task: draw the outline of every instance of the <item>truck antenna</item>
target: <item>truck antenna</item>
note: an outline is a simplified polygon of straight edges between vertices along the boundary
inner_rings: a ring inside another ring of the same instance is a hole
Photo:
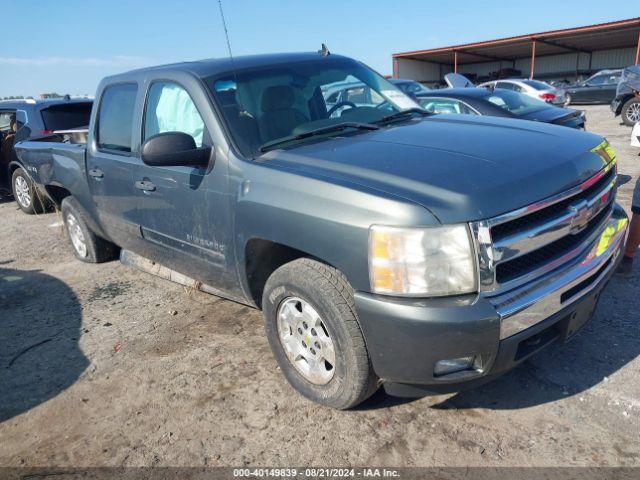
[[[330,54],[330,52],[326,44],[322,43],[321,46],[321,50],[318,50],[318,53],[323,56],[329,56]]]
[[[238,82],[236,70],[229,37],[227,26],[223,10],[222,0],[218,0],[219,8],[222,22],[226,39],[227,46],[233,72],[236,83],[236,86]]]

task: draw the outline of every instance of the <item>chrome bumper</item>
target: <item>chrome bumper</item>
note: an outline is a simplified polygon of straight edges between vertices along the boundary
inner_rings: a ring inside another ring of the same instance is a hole
[[[617,204],[608,220],[604,224],[595,240],[577,257],[568,264],[526,285],[489,299],[501,318],[500,338],[505,339],[536,324],[568,306],[595,289],[611,272],[622,249],[628,225],[628,219],[624,211]]]

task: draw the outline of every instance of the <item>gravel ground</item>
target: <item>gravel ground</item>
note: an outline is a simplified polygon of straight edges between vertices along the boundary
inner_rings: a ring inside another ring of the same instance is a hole
[[[31,217],[18,211],[14,202],[0,202],[0,466],[301,466],[306,465],[329,466],[442,466],[487,465],[497,466],[640,465],[640,330],[638,318],[640,271],[630,280],[613,279],[603,295],[595,317],[567,346],[552,346],[505,376],[474,391],[409,401],[394,399],[380,392],[356,411],[341,412],[319,407],[294,393],[279,372],[264,335],[260,311],[178,286],[115,263],[84,265],[73,259],[55,213]],[[629,145],[630,129],[620,125],[605,106],[587,107],[588,129],[608,137],[618,154],[621,177],[620,201],[628,210],[634,181],[640,172],[640,156]]]

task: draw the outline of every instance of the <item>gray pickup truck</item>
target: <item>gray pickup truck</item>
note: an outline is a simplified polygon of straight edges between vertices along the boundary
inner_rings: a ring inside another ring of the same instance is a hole
[[[482,383],[510,369],[549,344],[568,339],[591,317],[599,296],[616,265],[627,228],[627,216],[615,202],[616,161],[608,142],[595,135],[547,124],[499,118],[428,114],[392,84],[358,61],[324,52],[257,56],[192,62],[139,70],[107,78],[99,85],[85,145],[61,137],[20,143],[15,150],[35,182],[60,209],[75,255],[84,262],[100,262],[116,258],[154,273],[263,310],[268,341],[285,377],[298,392],[319,403],[341,409],[356,406],[382,385],[392,395],[408,396],[455,391]],[[370,88],[366,106],[349,99],[327,107],[322,92],[341,82],[361,82]]]

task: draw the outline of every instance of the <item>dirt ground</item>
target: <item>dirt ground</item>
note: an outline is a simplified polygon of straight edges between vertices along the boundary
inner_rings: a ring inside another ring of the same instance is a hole
[[[33,217],[22,214],[13,202],[0,202],[0,466],[243,466],[442,466],[483,465],[502,466],[640,466],[640,319],[640,264],[632,280],[613,279],[601,299],[595,318],[568,345],[551,347],[502,378],[473,391],[410,401],[391,398],[380,392],[356,411],[339,412],[315,405],[293,392],[279,372],[264,335],[260,311],[184,288],[118,264],[86,265],[73,260],[55,213]],[[640,171],[639,150],[629,147],[630,129],[620,125],[605,106],[587,107],[588,129],[608,137],[618,154],[621,183],[619,201],[629,209],[633,185]]]

